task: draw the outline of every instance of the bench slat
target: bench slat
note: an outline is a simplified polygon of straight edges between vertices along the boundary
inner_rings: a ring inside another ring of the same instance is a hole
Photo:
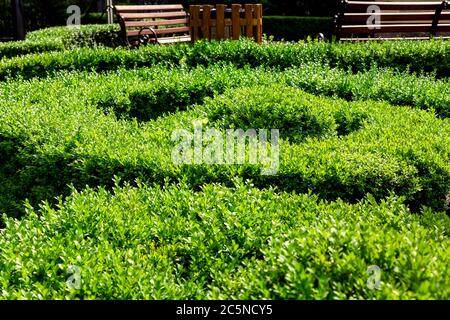
[[[189,19],[170,19],[172,20],[167,20],[147,21],[125,21],[125,26],[128,27],[148,27],[159,26],[178,25],[180,24],[187,25],[189,24]]]
[[[377,5],[382,10],[435,10],[441,3],[440,1],[432,2],[396,2],[374,1],[350,1],[347,3],[346,10],[348,12],[366,12],[367,8],[372,5]]]
[[[430,38],[428,37],[399,37],[395,38],[377,37],[369,38],[363,37],[365,38],[341,38],[342,41],[355,41],[353,42],[362,41],[383,41],[390,40],[390,41],[407,39],[408,40],[427,40]]]
[[[429,12],[402,12],[400,13],[382,12],[378,14],[372,13],[345,13],[343,17],[343,23],[352,22],[366,22],[369,17],[375,16],[379,16],[383,24],[386,21],[403,21],[412,20],[410,21],[419,20],[423,20],[432,21],[435,15],[434,10]],[[441,19],[450,18],[450,12],[442,12]]]
[[[187,13],[182,11],[176,12],[169,12],[149,13],[128,13],[119,15],[125,20],[134,19],[145,19],[166,18],[173,18],[186,17]]]
[[[116,5],[115,8],[117,12],[125,12],[146,11],[159,11],[180,10],[184,10],[183,6],[181,5],[127,5]]]
[[[157,35],[171,34],[180,33],[185,33],[190,31],[190,27],[178,27],[176,28],[155,29],[154,30]],[[132,36],[147,35],[152,35],[153,33],[152,31],[147,29],[142,29],[144,30],[129,30],[128,29],[127,34],[130,38]]]
[[[347,34],[361,34],[374,33],[372,32],[379,33],[385,33],[408,32],[430,32],[431,27],[431,23],[427,24],[406,24],[384,25],[378,25],[379,29],[369,29],[367,25],[362,25],[342,26],[342,33]],[[450,24],[439,24],[438,27],[437,32],[446,32],[450,31]],[[373,27],[378,27],[374,25]]]

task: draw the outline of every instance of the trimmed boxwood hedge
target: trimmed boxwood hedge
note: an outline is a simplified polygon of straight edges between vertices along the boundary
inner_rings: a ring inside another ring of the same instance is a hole
[[[267,43],[260,46],[245,40],[237,42],[199,43],[194,46],[149,47],[132,50],[100,48],[38,54],[0,61],[0,136],[0,280],[0,298],[9,299],[373,299],[449,299],[449,256],[450,132],[448,79],[442,78],[449,71],[444,62],[449,46],[444,42],[379,44]],[[175,143],[171,138],[174,129],[192,129],[200,120],[205,128],[280,128],[280,167],[276,175],[262,176],[261,165],[176,165],[170,160]],[[370,290],[368,268],[375,265],[381,269],[380,290]],[[78,289],[67,286],[74,269],[80,271],[81,281]],[[93,36],[86,35],[88,45],[97,46],[101,41],[90,42]],[[45,30],[32,41],[46,38]]]
[[[45,204],[35,209],[28,207],[24,220],[6,219],[7,228],[0,232],[1,262],[0,279],[2,299],[448,299],[450,295],[450,276],[448,266],[450,254],[450,221],[447,216],[426,211],[421,215],[412,215],[399,198],[392,197],[379,203],[370,197],[355,206],[342,202],[328,203],[312,195],[296,195],[276,192],[272,189],[261,191],[236,180],[233,188],[210,185],[204,186],[200,192],[195,192],[185,185],[159,186],[148,187],[139,182],[137,188],[115,186],[111,193],[104,189],[75,191],[64,201],[60,199],[56,208]],[[369,289],[368,267],[377,265],[381,271],[379,289]],[[74,269],[79,271],[79,287],[71,287],[66,283],[74,274]]]
[[[68,50],[83,47],[94,47],[98,46],[117,47],[122,45],[122,40],[119,34],[119,27],[116,25],[81,25],[79,29],[75,28],[61,27],[53,27],[39,30],[28,33],[25,41],[17,41],[4,43],[0,43],[0,60],[28,54]]]
[[[137,91],[126,92],[117,77],[128,79],[119,73],[116,77],[97,78],[97,89],[89,82],[80,81],[75,77],[62,78],[62,81],[45,81],[40,85],[35,81],[8,85],[11,94],[5,92],[0,115],[0,127],[3,182],[0,193],[10,195],[2,198],[1,207],[10,210],[10,215],[18,214],[22,199],[27,197],[34,203],[60,195],[70,182],[79,188],[87,184],[108,186],[115,175],[129,182],[139,178],[145,181],[162,183],[165,177],[173,181],[185,180],[196,189],[205,183],[218,182],[228,184],[236,176],[252,179],[257,187],[276,186],[281,189],[302,193],[311,190],[326,199],[342,198],[348,201],[357,201],[369,192],[379,200],[394,192],[405,197],[412,210],[418,210],[422,204],[445,211],[449,174],[449,121],[435,118],[434,114],[408,108],[393,107],[385,103],[365,102],[348,102],[315,97],[296,89],[284,87],[258,87],[254,89],[232,89],[227,93],[183,113],[168,115],[161,106],[166,105],[174,111],[178,110],[178,104],[198,102],[215,90],[214,83],[198,88],[195,81],[184,83],[182,78],[190,75],[174,74],[166,79],[176,81],[169,87],[157,82],[152,86],[141,81]],[[261,107],[269,104],[280,108],[278,112],[286,115],[286,120],[297,117],[297,108],[304,108],[311,120],[324,129],[316,136],[300,123],[291,132],[281,131],[282,137],[291,139],[290,144],[285,138],[281,148],[281,166],[278,176],[260,176],[259,166],[176,166],[169,161],[174,144],[170,140],[171,132],[181,128],[191,129],[193,119],[209,118],[211,126],[223,127],[247,125],[261,128],[284,127],[285,123],[279,123],[281,118]],[[142,108],[150,121],[140,123],[125,116],[127,108]],[[123,107],[124,119],[117,120],[115,109]],[[263,114],[262,118],[250,116],[252,108]],[[27,99],[19,98],[25,90]]]
[[[420,73],[427,72],[434,72],[437,77],[445,77],[450,75],[450,62],[446,58],[450,53],[450,42],[439,40],[416,42],[412,41],[355,43],[336,43],[314,42],[288,43],[268,42],[260,45],[248,40],[244,39],[240,41],[228,41],[214,42],[200,41],[193,45],[153,46],[148,46],[133,50],[127,49],[115,49],[102,47],[92,48],[84,48],[63,52],[45,53],[0,60],[0,82],[8,77],[21,77],[28,78],[45,76],[59,70],[88,70],[104,71],[115,70],[121,67],[132,68],[153,66],[159,64],[165,65],[193,67],[200,65],[206,66],[221,63],[231,63],[237,67],[249,66],[254,67],[260,66],[277,68],[282,70],[293,67],[299,67],[312,62],[318,64],[347,69],[353,72],[366,71],[375,66],[382,67],[388,67],[398,70]]]

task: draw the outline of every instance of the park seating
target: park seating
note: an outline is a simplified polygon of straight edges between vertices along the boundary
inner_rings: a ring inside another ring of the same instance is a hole
[[[118,5],[113,8],[121,26],[122,36],[126,44],[136,46],[142,44],[167,44],[185,42],[191,42],[189,16],[180,3],[173,5]]]
[[[340,4],[339,9],[334,22],[334,34],[337,40],[344,41],[354,41],[404,39],[412,39],[416,40],[429,39],[433,37],[450,38],[450,12],[445,10],[449,8],[448,1],[416,2],[397,2],[375,1],[355,1],[343,0]]]

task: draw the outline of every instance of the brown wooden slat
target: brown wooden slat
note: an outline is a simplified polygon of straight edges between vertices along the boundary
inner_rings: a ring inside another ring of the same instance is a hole
[[[190,8],[190,19],[191,29],[192,41],[194,42],[200,39],[200,22],[201,24],[200,17],[200,6],[198,5],[191,5]]]
[[[376,5],[380,7],[381,10],[434,10],[442,3],[440,2],[396,2],[374,1],[348,1],[346,9],[346,12],[366,12],[368,7],[372,5]]]
[[[147,29],[142,29],[144,30],[128,30],[127,32],[127,36],[130,37],[140,36],[147,35],[153,35],[153,31],[152,33],[151,30]]]
[[[190,31],[190,27],[178,27],[176,28],[155,29],[154,30],[157,35],[171,34],[178,33],[186,33]],[[127,34],[129,37],[133,36],[146,35],[150,35],[154,33],[152,31],[147,29],[143,29],[142,31],[140,30],[129,30],[128,29]]]
[[[437,32],[450,32],[450,24],[448,23],[439,23],[438,25]]]
[[[189,24],[189,19],[170,19],[172,20],[167,20],[147,21],[126,21],[125,24],[126,27],[144,27],[161,26],[176,25],[180,24],[187,25]]]
[[[341,34],[358,34],[381,33],[407,33],[422,32],[429,33],[431,29],[431,23],[429,24],[413,24],[381,25],[379,29],[370,29],[365,25],[343,26]],[[450,32],[450,24],[438,24],[437,32]]]
[[[369,38],[363,37],[365,38],[342,38],[339,40],[344,41],[351,41],[356,42],[361,41],[359,42],[366,41],[385,41],[401,40],[407,39],[410,40],[427,40],[430,38],[428,37],[394,37],[390,38],[382,37],[376,38],[378,37]]]
[[[409,11],[411,12],[391,13],[381,12],[380,14],[372,13],[346,13],[343,17],[343,23],[358,22],[366,22],[369,17],[374,16],[379,16],[383,24],[385,20],[386,21],[400,21],[427,20],[432,21],[436,12],[415,12]],[[441,19],[450,18],[450,12],[442,12]]]
[[[181,5],[129,5],[131,6],[123,5],[116,5],[115,8],[117,12],[126,12],[147,11],[158,11],[167,10],[165,11],[174,10],[183,10],[183,6]]]
[[[177,28],[170,28],[158,29],[154,29],[155,32],[158,36],[167,34],[186,33],[190,31],[190,27],[181,27]],[[140,33],[139,34],[140,30],[128,30],[129,36],[135,36],[140,34],[143,35],[148,34],[152,34],[154,33],[147,29],[145,29]]]
[[[227,27],[232,27],[233,23],[232,19],[225,19],[221,22],[225,24],[223,25]],[[256,27],[260,24],[262,23],[262,19],[258,19],[254,18],[253,21],[253,26]],[[240,26],[242,27],[246,27],[247,25],[247,20],[245,19],[240,19]],[[211,21],[210,19],[210,27],[216,27],[217,25],[217,21],[216,19],[212,19]]]
[[[245,10],[241,10],[242,6],[238,4],[231,5],[231,18],[225,18],[225,5],[216,5],[216,18],[208,19],[209,35],[204,19],[206,10],[202,9],[202,6],[192,5],[190,7],[190,25],[192,29],[192,37],[194,42],[199,38],[209,38],[210,36],[214,36],[214,32],[211,32],[211,28],[216,28],[215,37],[217,39],[223,39],[225,36],[225,32],[228,28],[232,39],[239,39],[243,29],[245,30],[243,34],[249,36],[251,35],[258,42],[262,42],[262,15],[263,13],[261,4],[257,4],[245,5]],[[241,12],[247,12],[244,14]]]
[[[170,12],[150,13],[130,13],[120,14],[120,15],[124,20],[135,19],[145,19],[166,18],[173,18],[186,17],[187,13],[183,11],[178,11],[180,12]]]
[[[210,26],[211,16],[211,12],[212,6],[208,5],[204,5],[203,7],[202,5],[202,24],[201,28],[203,36],[203,38],[209,39],[210,41],[211,37]]]
[[[245,11],[246,29],[246,36],[250,38],[254,37],[253,36],[253,7],[255,7],[251,4],[246,4],[245,7]]]
[[[385,25],[371,26],[375,29],[369,29],[367,25],[360,25],[342,26],[341,30],[342,34],[364,34],[376,32],[377,33],[384,33],[407,32],[429,32],[431,28],[431,22],[428,24],[403,24],[389,25]],[[381,27],[377,30],[376,27]]]
[[[256,4],[255,7],[256,30],[256,35],[255,39],[257,43],[262,43],[263,37],[263,8],[262,4]]]
[[[224,39],[225,35],[225,10],[226,6],[222,4],[218,4],[216,7],[216,35],[218,40]]]
[[[241,5],[239,4],[232,4],[232,39],[235,40],[239,40],[239,39],[241,35],[241,24],[240,15]]]
[[[344,41],[384,41],[405,40],[428,40],[431,38],[427,37],[423,37],[410,36],[406,37],[376,37],[368,38],[364,37],[360,38],[342,38],[339,40]],[[440,37],[438,36],[435,38],[440,39],[450,39],[450,36],[442,36]]]

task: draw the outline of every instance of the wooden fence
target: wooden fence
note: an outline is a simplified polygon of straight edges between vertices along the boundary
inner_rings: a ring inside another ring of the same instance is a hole
[[[201,39],[215,39],[219,40],[224,39],[232,39],[237,40],[242,36],[252,38],[258,43],[262,43],[263,23],[263,12],[261,4],[247,4],[243,6],[239,4],[232,4],[231,8],[224,5],[216,5],[215,7],[210,5],[190,5],[190,15],[191,35],[194,42]]]

